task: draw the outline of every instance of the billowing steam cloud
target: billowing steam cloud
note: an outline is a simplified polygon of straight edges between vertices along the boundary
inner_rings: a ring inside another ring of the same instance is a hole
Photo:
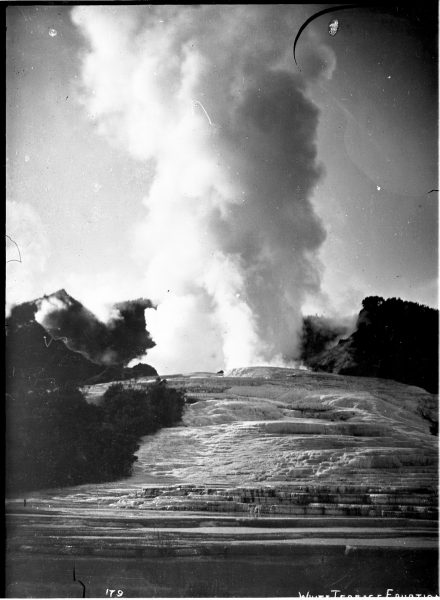
[[[146,263],[142,294],[152,299],[158,310],[146,310],[147,324],[157,345],[148,355],[148,360],[162,372],[284,362],[296,356],[302,323],[300,308],[306,294],[320,289],[315,253],[326,236],[309,200],[322,171],[316,156],[317,108],[307,96],[307,69],[300,75],[291,60],[292,38],[300,23],[294,19],[291,6],[89,6],[73,8],[72,17],[89,44],[82,63],[82,100],[102,136],[127,149],[137,160],[154,162],[156,175],[145,199],[147,217],[136,230],[135,255]],[[314,81],[334,68],[331,53],[321,46],[313,59],[313,49],[302,59]]]
[[[67,294],[63,289],[53,294],[36,301],[38,311],[35,316],[37,321],[55,338],[63,339],[69,348],[82,353],[95,362],[108,365],[115,364],[126,364],[137,357],[144,355],[148,348],[154,347],[154,343],[146,329],[144,310],[153,306],[150,301],[142,299],[120,303],[114,305],[111,318],[106,324],[100,321],[79,302]]]

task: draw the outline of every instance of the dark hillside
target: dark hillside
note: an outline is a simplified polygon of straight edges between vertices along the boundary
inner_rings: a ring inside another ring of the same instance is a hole
[[[50,388],[56,381],[65,384],[105,383],[105,382],[157,375],[156,369],[147,364],[141,364],[131,368],[119,364],[109,365],[96,362],[86,357],[83,353],[92,354],[86,351],[93,346],[83,347],[84,352],[73,349],[71,345],[71,339],[48,330],[35,320],[39,299],[13,307],[10,315],[6,320],[6,379],[8,392],[24,378],[31,387],[42,384]],[[123,337],[121,330],[114,339],[122,339],[120,351],[114,344],[115,354],[126,356],[123,342],[125,337],[130,337],[130,327]],[[93,315],[78,303],[79,307],[74,310],[74,315],[78,310],[81,315],[87,314]],[[99,321],[94,317],[90,322],[96,325]],[[150,339],[146,331],[144,341]],[[71,301],[77,302],[66,294]],[[141,345],[135,349],[140,351]],[[138,308],[134,312],[140,312]]]
[[[350,337],[341,341],[334,347],[308,359],[307,364],[317,370],[349,375],[371,376],[391,379],[424,388],[432,393],[438,393],[438,310],[397,298],[385,299],[376,296],[364,298],[356,325],[356,329]]]
[[[79,384],[101,372],[103,367],[89,360],[79,353],[69,349],[63,341],[54,339],[35,319],[36,306],[32,303],[26,303],[13,308],[10,316],[6,320],[6,376],[7,390],[11,391],[20,381],[25,380],[30,387],[44,384],[50,387],[56,381]]]
[[[78,387],[90,381],[102,382],[157,375],[153,367],[143,364],[130,368],[119,365],[108,366],[96,363],[68,347],[66,338],[56,340],[35,318],[39,300],[15,306],[6,320],[6,486],[9,493],[48,487],[107,481],[129,476],[134,462],[140,436],[180,421],[184,402],[183,394],[167,387],[163,382],[152,383],[147,392],[119,389],[117,408],[106,406],[106,410],[88,403]],[[129,313],[134,306],[129,303],[124,303]],[[124,339],[121,328],[115,339]],[[140,315],[137,303],[133,312]]]
[[[63,289],[38,299],[35,303],[41,311],[39,320],[44,327],[53,337],[65,339],[68,347],[73,350],[81,352],[88,358],[97,364],[126,366],[131,360],[143,356],[149,348],[153,348],[155,344],[146,328],[144,309],[153,307],[152,303],[146,299],[140,298],[136,300],[121,302],[113,305],[111,318],[104,323],[82,304]]]

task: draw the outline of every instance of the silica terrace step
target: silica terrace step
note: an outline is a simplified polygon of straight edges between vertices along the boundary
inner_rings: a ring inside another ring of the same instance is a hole
[[[406,517],[432,519],[438,519],[437,496],[431,488],[419,489],[392,488],[385,490],[377,487],[345,486],[300,486],[293,488],[258,487],[234,488],[177,485],[173,486],[150,487],[121,496],[112,506],[123,508],[149,510],[231,512],[255,512],[256,517],[263,514],[316,515],[384,517]]]

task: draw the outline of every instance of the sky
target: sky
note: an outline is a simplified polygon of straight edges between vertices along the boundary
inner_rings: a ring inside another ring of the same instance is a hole
[[[8,6],[7,11],[7,154],[7,307],[64,288],[105,322],[110,316],[113,303],[142,297],[151,299],[158,307],[146,311],[147,327],[157,344],[144,359],[163,372],[214,370],[254,364],[289,364],[296,358],[302,313],[344,317],[358,312],[364,296],[398,297],[438,307],[438,192],[438,171],[436,6],[433,11],[421,20],[363,8],[322,15],[307,26],[296,45],[296,65],[291,52],[296,33],[305,19],[329,5],[66,6]],[[329,36],[328,23],[338,18],[337,35]]]

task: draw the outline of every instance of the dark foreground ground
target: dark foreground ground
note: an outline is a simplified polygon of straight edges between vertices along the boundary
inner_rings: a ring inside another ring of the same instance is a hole
[[[58,508],[18,507],[18,502],[10,502],[7,521],[6,597],[36,598],[67,597],[109,597],[112,589],[115,597],[167,597],[267,597],[329,594],[362,595],[394,595],[438,595],[438,563],[437,522],[420,519],[398,519],[346,517],[264,517],[254,518],[229,514],[173,512],[77,508],[68,514]]]
[[[308,593],[312,595],[335,594],[332,590],[339,590],[342,595],[386,595],[389,589],[389,595],[438,594],[437,574],[438,556],[435,550],[404,550],[359,549],[346,555],[341,547],[320,548],[312,547],[281,556],[217,557],[181,557],[116,559],[112,558],[37,556],[16,555],[9,558],[7,565],[7,597],[83,597],[83,585],[73,581],[73,569],[75,565],[76,578],[85,585],[85,597],[109,597],[111,589],[115,598],[122,593],[126,597],[226,597],[230,596],[243,597],[295,596]]]

